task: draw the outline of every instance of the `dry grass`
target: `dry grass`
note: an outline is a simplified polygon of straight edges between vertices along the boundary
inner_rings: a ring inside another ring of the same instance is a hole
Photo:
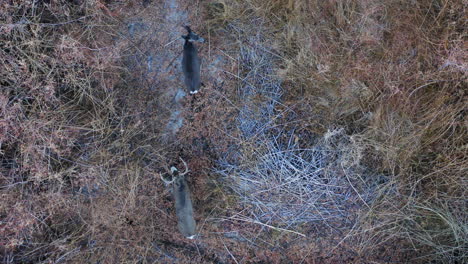
[[[467,138],[466,101],[467,61],[466,46],[466,5],[462,0],[404,1],[268,0],[212,1],[197,5],[195,22],[205,19],[207,31],[199,30],[210,41],[199,49],[208,66],[203,68],[207,86],[196,100],[181,102],[184,122],[173,145],[164,143],[164,130],[172,110],[165,103],[171,94],[162,88],[177,81],[163,82],[172,72],[174,58],[163,58],[156,71],[148,70],[150,47],[172,50],[172,38],[145,37],[136,16],[151,11],[151,21],[157,24],[167,19],[154,10],[163,10],[163,3],[147,1],[52,1],[5,1],[0,4],[0,256],[2,263],[343,263],[433,262],[438,263],[462,263],[467,261],[466,171]],[[192,171],[191,182],[200,236],[196,242],[187,242],[177,232],[170,194],[157,177],[162,165],[179,156],[187,160]],[[227,60],[217,77],[207,76],[212,58],[217,56]],[[187,2],[177,7],[185,10]]]
[[[237,214],[246,215],[254,221],[291,228],[299,220],[306,222],[316,219],[324,219],[318,212],[304,209],[317,203],[310,202],[296,208],[293,204],[308,197],[320,196],[322,189],[318,188],[304,192],[304,184],[293,185],[303,176],[312,181],[317,180],[317,160],[303,158],[309,148],[316,157],[321,138],[331,127],[342,127],[355,144],[338,147],[361,166],[382,177],[372,178],[362,172],[356,173],[363,179],[377,181],[374,190],[364,188],[355,191],[361,196],[370,191],[374,193],[373,199],[359,213],[359,220],[339,244],[360,241],[352,250],[359,255],[377,256],[378,247],[392,241],[399,244],[400,260],[409,260],[402,252],[409,249],[418,252],[414,261],[425,262],[431,260],[445,263],[466,262],[467,221],[466,208],[466,141],[467,137],[466,108],[466,54],[464,50],[466,34],[465,5],[460,1],[414,1],[410,3],[395,1],[253,1],[220,1],[208,5],[212,29],[225,28],[236,39],[241,56],[238,60],[241,69],[247,66],[249,71],[239,73],[241,91],[248,91],[251,85],[260,93],[270,85],[263,82],[251,84],[251,74],[256,75],[255,80],[262,80],[267,71],[281,83],[281,98],[275,96],[273,110],[267,111],[271,98],[264,97],[252,104],[250,99],[239,95],[242,107],[256,106],[247,119],[240,109],[239,129],[262,127],[262,133],[246,145],[245,139],[239,141],[241,161],[236,163],[222,163],[220,173],[233,182],[229,185],[238,195],[244,209]],[[253,64],[241,59],[246,47],[251,50],[249,56],[258,59]],[[334,179],[343,181],[345,176],[335,167],[330,174]],[[262,51],[253,51],[251,42],[247,40],[269,47]],[[343,164],[341,156],[334,154],[339,164]],[[268,70],[260,68],[266,63],[272,65]],[[309,219],[301,219],[298,215],[303,216],[310,212]],[[270,144],[278,137],[281,144]],[[281,142],[280,133],[288,135]]]
[[[131,120],[118,100],[123,87],[122,77],[126,74],[121,66],[122,46],[111,45],[120,24],[100,1],[81,1],[19,2],[3,2],[0,6],[1,53],[0,58],[2,62],[0,99],[1,103],[0,143],[1,149],[1,194],[0,255],[3,263],[33,263],[68,262],[72,259],[109,260],[110,256],[119,258],[120,253],[110,253],[128,245],[108,244],[109,239],[120,234],[127,238],[133,236],[124,233],[132,221],[142,220],[128,218],[141,203],[153,202],[151,193],[144,197],[136,197],[133,191],[148,182],[139,181],[143,173],[138,163],[144,157],[136,155],[132,142],[142,129],[137,120]],[[134,232],[141,235],[152,231],[138,229]]]

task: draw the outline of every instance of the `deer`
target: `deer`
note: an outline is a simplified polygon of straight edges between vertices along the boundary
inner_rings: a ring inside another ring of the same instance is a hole
[[[197,48],[194,42],[198,42],[203,43],[205,40],[193,32],[189,26],[184,26],[187,31],[187,35],[183,35],[182,37],[185,41],[183,49],[182,67],[184,76],[184,81],[191,95],[198,93],[201,84],[200,79],[200,68],[201,60],[198,56]]]
[[[180,159],[185,166],[185,171],[181,173],[179,171],[174,165],[169,170],[165,167],[167,171],[171,176],[173,180],[167,180],[160,173],[160,179],[167,184],[172,184],[172,190],[175,201],[175,205],[176,213],[178,224],[178,228],[182,235],[189,239],[194,239],[196,235],[196,223],[194,219],[193,212],[193,208],[191,199],[190,194],[190,190],[186,180],[185,176],[189,171],[187,164],[181,157]]]

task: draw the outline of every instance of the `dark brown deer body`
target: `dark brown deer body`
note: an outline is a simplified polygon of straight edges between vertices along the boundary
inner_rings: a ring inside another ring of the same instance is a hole
[[[184,81],[191,95],[198,92],[201,84],[200,79],[200,67],[201,61],[198,56],[198,52],[196,46],[193,42],[197,41],[201,42],[205,41],[196,34],[191,31],[190,27],[186,26],[186,30],[189,31],[187,35],[182,36],[185,40],[183,53],[182,66],[183,71],[184,75]]]

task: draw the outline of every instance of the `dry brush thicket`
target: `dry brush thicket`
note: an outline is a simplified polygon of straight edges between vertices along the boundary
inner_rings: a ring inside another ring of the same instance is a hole
[[[140,172],[131,167],[130,158],[132,151],[129,141],[138,131],[138,127],[122,110],[117,99],[121,76],[125,74],[120,65],[121,47],[111,45],[117,26],[117,22],[108,15],[109,9],[99,1],[3,1],[0,5],[0,41],[1,79],[0,140],[1,154],[0,254],[2,263],[38,263],[68,261],[79,256],[101,259],[107,255],[105,237],[114,236],[127,226],[126,211],[135,203],[131,190]],[[119,249],[120,245],[112,244],[112,250]],[[98,198],[102,194],[108,195],[108,199]]]
[[[187,102],[181,99],[179,112],[185,118],[175,146],[165,144],[163,137],[171,109],[163,104],[170,95],[162,89],[164,76],[172,72],[173,58],[166,58],[148,75],[151,45],[166,44],[155,36],[145,37],[144,23],[136,16],[149,12],[151,21],[163,31],[165,17],[157,12],[167,6],[181,8],[187,7],[184,1],[64,1],[9,1],[0,2],[0,262],[8,263],[387,263],[392,261],[418,263],[463,263],[467,261],[467,132],[466,103],[467,99],[466,4],[463,0],[401,1],[274,0],[212,1],[197,3],[196,10],[177,11],[181,14],[196,13],[197,25],[209,43],[201,47],[203,78],[213,80],[208,59],[216,56],[227,59],[215,85],[208,82],[188,111]],[[176,158],[181,153],[191,166],[195,213],[200,235],[196,241],[188,242],[178,235],[172,201],[157,173],[170,158]]]
[[[247,221],[285,232],[307,232],[304,223],[333,223],[336,219],[344,233],[337,246],[352,243],[351,250],[363,261],[409,261],[459,263],[466,261],[467,238],[466,190],[467,154],[466,91],[466,4],[461,1],[273,1],[221,1],[208,5],[213,26],[225,28],[237,38],[239,57],[238,85],[239,111],[238,128],[242,133],[236,161],[221,160],[218,172],[227,185],[236,193],[243,208],[228,219]],[[392,255],[383,257],[379,252],[391,247],[388,243],[398,245]],[[279,88],[268,94],[275,81]],[[255,87],[256,95],[245,94]],[[408,250],[416,252],[413,256],[405,255]],[[339,131],[338,137],[328,137]]]
[[[288,108],[278,111],[284,91],[281,86],[281,80],[274,71],[280,61],[272,53],[269,43],[267,29],[260,27],[245,32],[242,26],[229,25],[233,35],[240,32],[246,39],[239,39],[239,77],[240,81],[237,91],[239,106],[237,124],[240,136],[238,149],[235,154],[229,152],[220,159],[218,173],[227,179],[228,184],[235,192],[243,206],[253,206],[246,213],[251,222],[257,221],[268,224],[275,223],[288,228],[302,223],[318,223],[327,225],[346,222],[352,226],[351,211],[368,203],[375,188],[373,182],[381,182],[383,176],[369,175],[360,163],[362,149],[341,129],[332,129],[322,136],[310,137],[311,142],[302,148],[298,142],[301,135],[295,131],[299,126],[294,112]],[[289,114],[288,121],[284,125],[281,117]],[[240,158],[229,161],[232,155]],[[260,19],[254,23],[262,23]],[[293,124],[288,126],[288,122]]]

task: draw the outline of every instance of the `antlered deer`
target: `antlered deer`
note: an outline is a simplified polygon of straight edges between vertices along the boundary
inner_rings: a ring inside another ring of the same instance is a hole
[[[173,184],[172,189],[175,201],[175,206],[178,223],[178,228],[181,233],[186,237],[190,239],[195,238],[196,230],[196,225],[193,214],[193,208],[191,199],[190,194],[190,190],[186,181],[185,176],[189,171],[186,162],[181,158],[180,158],[183,163],[185,167],[185,171],[183,173],[179,173],[178,169],[173,166],[170,169],[170,173],[172,177],[171,181],[165,180],[161,174],[160,176],[163,181],[168,184]]]

